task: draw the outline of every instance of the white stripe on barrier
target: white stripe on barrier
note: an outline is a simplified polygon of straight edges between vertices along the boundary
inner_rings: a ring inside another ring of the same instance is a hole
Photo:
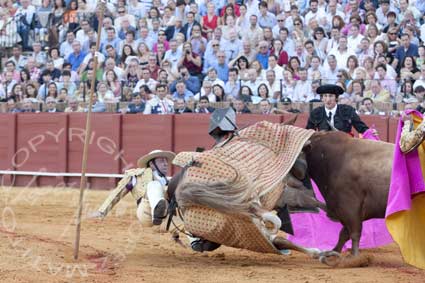
[[[73,173],[51,172],[29,171],[18,171],[0,170],[0,175],[25,175],[44,176],[55,177],[59,176],[68,177],[81,177],[82,173]],[[90,177],[109,178],[120,178],[124,177],[124,174],[111,174],[91,173],[85,173],[86,177]]]

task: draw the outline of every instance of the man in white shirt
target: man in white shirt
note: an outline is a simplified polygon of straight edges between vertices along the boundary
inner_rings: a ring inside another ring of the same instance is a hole
[[[107,30],[110,28],[114,29],[116,35],[117,31],[115,27],[114,28],[112,20],[110,17],[106,17],[103,19],[103,23],[101,31],[101,41],[103,41],[107,39]]]
[[[167,93],[167,86],[165,85],[160,84],[156,86],[156,95],[151,99],[147,101],[145,109],[143,114],[173,114],[174,112],[174,105],[173,101],[167,98],[166,99]]]
[[[223,40],[223,47],[220,49],[224,51],[226,55],[226,59],[229,61],[233,60],[239,53],[242,49],[242,42],[239,38],[238,40],[237,34],[235,30],[231,30],[229,33],[229,40]]]
[[[27,57],[22,55],[22,46],[18,45],[15,45],[12,49],[12,56],[9,58],[8,58],[6,62],[8,61],[12,61],[14,62],[17,69],[20,70],[24,69],[28,59]]]
[[[94,56],[97,55],[98,61],[98,66],[101,66],[105,61],[105,56],[101,53],[97,51],[96,50],[96,43],[90,43],[90,51],[85,57],[82,63],[82,65],[81,69],[83,69],[83,71],[88,64],[91,59],[94,59]]]
[[[299,71],[300,80],[298,80],[294,89],[293,97],[290,97],[291,100],[297,102],[308,102],[312,99],[309,96],[311,88],[311,81],[308,80],[307,74],[307,70],[304,68],[300,68]]]
[[[378,19],[378,23],[382,26],[384,27],[388,24],[387,19],[387,13],[391,11],[396,12],[396,10],[392,7],[390,7],[390,0],[382,0],[380,1],[379,2],[379,6],[377,10],[376,11],[376,15]]]
[[[326,22],[325,29],[326,31],[330,31],[332,28],[332,20],[334,17],[335,16],[339,16],[343,19],[344,17],[344,13],[343,13],[337,9],[339,4],[337,0],[329,0],[329,2],[327,6],[326,17]]]
[[[126,32],[125,39],[125,40],[120,41],[118,49],[118,54],[121,58],[124,46],[125,45],[129,45],[132,47],[133,51],[137,53],[137,48],[138,46],[136,41],[135,40],[135,33],[133,30],[129,30]]]
[[[310,0],[310,10],[305,16],[305,21],[306,25],[309,25],[311,21],[315,20],[318,24],[322,25],[320,24],[326,23],[326,16],[322,11],[318,9],[318,0]]]
[[[152,92],[154,92],[158,83],[157,81],[151,78],[151,72],[148,68],[144,68],[143,70],[142,68],[142,77],[138,82],[134,88],[132,93],[137,92],[138,92],[141,86],[146,85],[147,85]]]
[[[273,28],[272,26],[273,37],[276,39],[279,38],[279,33],[282,28],[285,28],[285,23],[286,19],[284,14],[283,13],[276,15],[277,26],[276,24]]]
[[[129,24],[134,27],[138,26],[135,18],[134,15],[128,14],[127,15],[125,7],[119,7],[118,10],[118,15],[119,15],[114,21],[114,25],[118,31],[121,27],[121,22],[124,20],[128,20]]]
[[[328,55],[327,60],[326,59],[328,67],[325,70],[325,72],[323,78],[327,83],[332,84],[336,83],[338,79],[337,75],[338,75],[337,61],[335,57],[335,55]]]
[[[359,63],[360,66],[363,66],[363,61],[364,63],[365,58],[369,57],[373,58],[374,57],[373,48],[370,43],[370,42],[369,38],[365,37],[363,37],[360,43],[360,44],[359,48],[356,49],[356,53]]]
[[[81,28],[78,32],[77,30],[76,39],[82,43],[87,42],[85,41],[89,40],[88,32],[93,29],[92,28],[87,20],[82,20],[80,24]],[[97,33],[95,31],[95,37],[97,37]]]
[[[259,3],[259,7],[260,13],[256,15],[258,15],[258,22],[260,27],[264,29],[265,28],[267,27],[272,28],[276,25],[276,19],[275,15],[268,11],[268,6],[267,2],[263,1]]]
[[[182,51],[177,48],[178,46],[177,42],[175,39],[171,39],[173,40],[170,40],[169,45],[170,49],[165,52],[164,60],[166,60],[170,62],[172,67],[172,71],[176,71],[178,66],[178,62],[182,55]]]
[[[356,50],[361,47],[361,40],[363,39],[363,35],[360,34],[360,29],[359,25],[355,24],[353,24],[350,29],[350,35],[347,40],[348,40],[348,47],[349,45],[351,49]]]
[[[147,27],[141,27],[140,30],[140,35],[138,39],[136,40],[137,44],[137,46],[141,43],[145,43],[148,47],[151,51],[152,50],[154,43],[155,43],[153,39],[149,34],[149,31]]]
[[[339,44],[338,48],[334,49],[329,52],[329,55],[334,55],[337,60],[337,64],[338,68],[345,69],[346,69],[348,57],[352,55],[355,55],[355,52],[348,47],[348,42],[347,37],[343,36],[341,36],[339,40]]]
[[[277,56],[275,55],[270,55],[268,59],[268,67],[267,71],[272,70],[274,71],[276,78],[276,80],[280,80],[283,79],[283,71],[284,71],[283,67],[282,67],[277,64],[278,60]]]
[[[308,78],[309,80],[313,80],[317,72],[320,74],[319,78],[324,78],[325,71],[321,65],[321,60],[319,56],[313,55],[315,56],[312,56],[310,64],[310,68],[308,70]]]
[[[425,89],[425,64],[424,64],[420,66],[421,75],[420,76],[415,82],[413,86],[413,89],[415,89],[419,86],[423,86]]]
[[[279,39],[282,41],[283,47],[281,48],[287,52],[289,57],[294,56],[295,52],[295,44],[293,40],[289,37],[289,31],[287,27],[280,29],[279,34]]]
[[[116,66],[115,64],[115,60],[112,58],[108,58],[105,62],[105,68],[103,74],[103,80],[106,80],[106,73],[110,70],[114,71],[118,78],[118,80],[123,80],[124,78],[124,70],[121,68]]]
[[[276,78],[275,71],[273,70],[268,70],[266,73],[266,87],[268,88],[269,94],[269,100],[273,103],[277,103],[280,98],[281,95],[279,94],[281,93],[280,88],[280,80],[277,80]]]
[[[257,71],[254,69],[249,69],[248,72],[248,76],[249,80],[247,81],[242,81],[242,86],[248,86],[251,90],[254,96],[258,96],[258,86],[260,85],[261,81],[257,79]]]
[[[340,29],[336,27],[332,27],[331,32],[331,38],[328,40],[326,48],[326,52],[329,54],[330,51],[337,48],[338,46],[339,39],[341,35]]]
[[[257,46],[260,41],[263,40],[263,31],[257,24],[257,16],[255,15],[251,15],[249,19],[250,19],[250,25],[249,29],[244,32],[243,37],[242,37],[244,41],[246,40],[250,42],[252,46]]]
[[[74,41],[75,40],[75,36],[73,32],[72,31],[68,31],[66,35],[66,41],[63,42],[60,46],[60,53],[62,57],[67,58],[73,51],[72,44]]]

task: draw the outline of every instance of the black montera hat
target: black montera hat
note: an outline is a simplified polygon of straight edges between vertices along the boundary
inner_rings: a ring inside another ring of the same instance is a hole
[[[339,86],[331,84],[326,84],[317,88],[317,93],[321,95],[324,94],[334,94],[338,97],[340,95],[344,93],[344,89]]]

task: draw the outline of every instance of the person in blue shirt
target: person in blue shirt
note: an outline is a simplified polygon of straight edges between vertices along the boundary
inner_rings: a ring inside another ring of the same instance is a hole
[[[268,43],[267,41],[260,41],[259,46],[259,50],[256,56],[256,60],[258,60],[264,69],[268,69],[268,60],[270,53]]]
[[[229,69],[226,58],[226,55],[224,51],[220,51],[218,52],[217,53],[217,57],[218,61],[213,65],[213,67],[217,72],[217,74],[218,78],[224,82],[226,82],[228,81],[229,73]]]
[[[195,76],[190,75],[189,71],[188,70],[185,66],[181,66],[177,68],[180,75],[180,78],[179,78],[171,83],[170,88],[170,92],[172,93],[176,91],[176,88],[177,82],[182,81],[186,84],[186,89],[192,92],[193,93],[197,93],[199,92],[201,87],[199,79]]]
[[[68,56],[67,61],[71,64],[72,68],[71,66],[72,71],[78,71],[78,70],[84,59],[86,55],[85,53],[81,51],[81,44],[78,40],[74,40],[72,44],[72,46],[73,52]]]
[[[101,43],[101,52],[106,56],[108,56],[107,50],[107,46],[110,45],[116,50],[119,48],[120,43],[120,39],[116,37],[116,32],[114,28],[111,27],[106,30],[107,36]]]
[[[184,82],[183,81],[179,81],[176,85],[176,90],[173,94],[173,99],[176,100],[176,99],[181,98],[183,99],[187,102],[192,99],[193,99],[194,94],[190,91],[186,89],[186,86]]]
[[[96,93],[94,93],[92,97],[93,101],[92,102],[92,112],[95,113],[99,113],[106,112],[106,108],[105,103],[99,101],[98,98],[98,94]],[[89,110],[85,109],[85,113],[86,112]]]
[[[418,47],[416,44],[412,44],[410,40],[410,36],[405,33],[401,35],[401,46],[396,49],[394,60],[393,59],[392,65],[394,69],[399,70],[401,66],[401,64],[406,56],[412,56],[417,57],[419,56],[418,51]]]
[[[131,114],[139,113],[143,113],[145,109],[145,103],[144,103],[140,94],[141,93],[136,93],[134,94],[133,95],[132,102],[128,105],[127,112],[128,113],[133,113]]]

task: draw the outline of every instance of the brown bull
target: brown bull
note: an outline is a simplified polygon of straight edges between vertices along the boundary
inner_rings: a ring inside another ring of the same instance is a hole
[[[362,222],[374,218],[384,218],[387,204],[393,158],[394,144],[352,138],[343,132],[322,132],[314,134],[310,139],[310,143],[304,149],[308,166],[308,172],[310,176],[316,183],[326,202],[328,218],[339,221],[343,226],[339,235],[339,240],[333,251],[341,252],[343,246],[350,238],[352,242],[352,255],[359,255],[359,243],[362,231]]]

